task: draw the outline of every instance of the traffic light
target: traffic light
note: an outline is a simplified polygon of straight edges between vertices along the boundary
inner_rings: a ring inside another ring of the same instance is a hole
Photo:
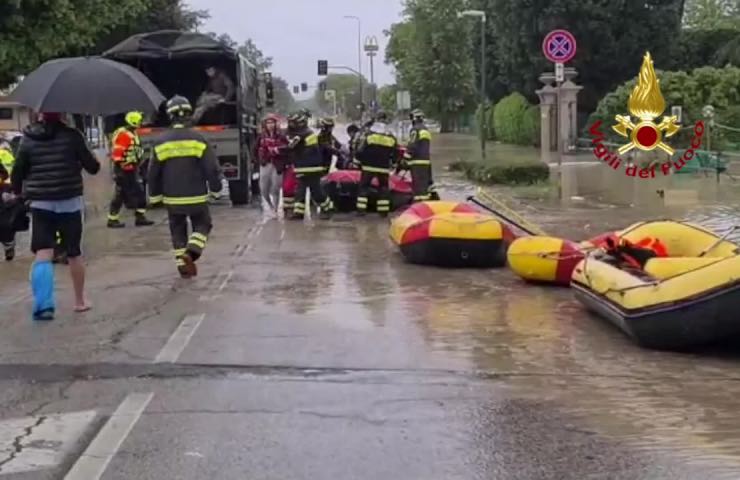
[[[318,60],[318,75],[321,76],[326,76],[328,73],[328,61],[326,60]]]
[[[300,89],[299,86],[293,86],[293,92],[294,94],[298,94],[300,93]]]
[[[308,89],[308,84],[306,82],[302,82],[304,83],[301,83],[301,90],[302,92],[306,92]]]
[[[323,81],[319,83],[319,87],[320,91],[325,91],[327,90],[327,86],[326,82]]]

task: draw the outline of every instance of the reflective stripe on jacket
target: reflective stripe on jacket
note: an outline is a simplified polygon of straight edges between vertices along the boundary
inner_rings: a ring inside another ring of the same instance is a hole
[[[305,174],[321,174],[325,172],[325,168],[319,142],[318,134],[314,133],[309,127],[302,131],[295,133],[290,140],[293,153],[293,163],[295,173],[300,175]]]
[[[11,177],[13,168],[15,163],[15,159],[12,153],[4,148],[0,148],[0,165],[3,169],[5,173],[4,179],[4,183],[11,184]]]
[[[155,161],[150,165],[149,178],[149,185],[152,204],[162,202],[166,205],[175,206],[207,203],[209,188],[211,192],[218,192],[222,189],[221,174],[215,154],[201,134],[193,130],[176,126],[159,137],[153,147]]]
[[[373,126],[362,139],[357,151],[357,155],[358,159],[361,163],[363,171],[375,173],[390,173],[394,161],[396,156],[397,141],[394,135],[387,131],[382,124],[379,124],[377,130]]]
[[[422,127],[416,127],[411,130],[409,143],[408,146],[408,154],[410,158],[407,165],[431,165],[431,154],[430,150],[431,134],[425,127],[421,126]]]

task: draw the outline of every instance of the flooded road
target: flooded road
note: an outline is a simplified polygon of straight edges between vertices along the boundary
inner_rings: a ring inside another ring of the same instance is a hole
[[[46,326],[28,322],[28,299],[25,293],[29,255],[2,267],[0,328],[0,479],[59,478],[100,453],[108,462],[100,476],[66,478],[143,479],[155,478],[346,479],[740,479],[740,419],[736,414],[740,396],[740,348],[727,347],[687,355],[641,350],[617,330],[585,312],[567,289],[526,285],[507,270],[447,270],[407,265],[389,241],[387,220],[339,215],[327,223],[311,219],[302,224],[263,217],[256,209],[213,208],[214,226],[198,279],[188,283],[175,278],[164,212],[151,212],[158,224],[151,229],[106,230],[102,216],[89,215],[85,245],[89,260],[90,295],[96,309],[85,315],[71,315],[69,284],[64,268],[58,268],[60,317]],[[733,206],[647,204],[638,208],[596,199],[565,204],[547,201],[519,205],[522,213],[554,234],[580,239],[642,219],[678,215],[723,228],[734,221]],[[76,437],[45,444],[33,436],[33,425],[82,410],[96,413]],[[439,168],[437,178],[445,196],[461,199],[475,190],[471,185]],[[131,428],[105,430],[111,418]],[[119,441],[99,446],[100,432]],[[7,422],[22,418],[20,431]],[[439,148],[452,157],[455,145]]]

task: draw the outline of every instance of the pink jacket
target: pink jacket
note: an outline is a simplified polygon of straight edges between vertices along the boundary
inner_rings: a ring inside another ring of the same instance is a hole
[[[257,156],[260,165],[264,166],[270,163],[274,164],[279,171],[282,171],[284,164],[284,153],[281,152],[280,148],[288,145],[287,137],[283,133],[276,129],[274,133],[270,135],[265,128],[265,122],[270,119],[277,121],[275,117],[269,116],[262,122],[263,129],[258,141]]]

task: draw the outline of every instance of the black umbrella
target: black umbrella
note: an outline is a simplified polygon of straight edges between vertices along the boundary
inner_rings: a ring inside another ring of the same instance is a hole
[[[156,111],[165,98],[153,83],[137,69],[122,63],[98,57],[77,57],[52,60],[45,63],[24,78],[11,94],[10,99],[40,112],[58,112],[94,115],[109,115],[134,110],[149,112]]]

